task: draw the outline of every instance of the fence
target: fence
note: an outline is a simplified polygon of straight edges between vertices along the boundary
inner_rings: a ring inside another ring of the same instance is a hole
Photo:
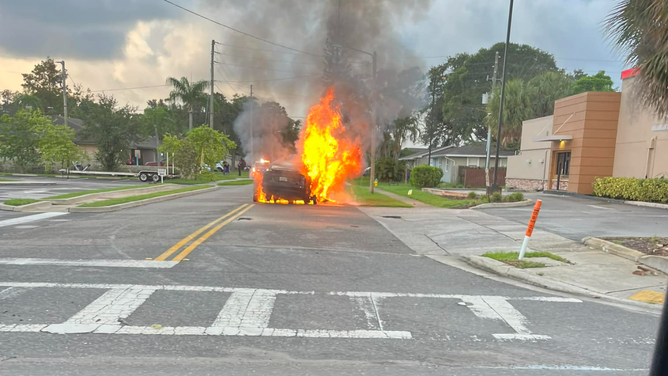
[[[468,188],[486,187],[485,174],[485,169],[483,168],[460,166],[458,170],[458,182]],[[497,177],[497,184],[500,186],[505,186],[506,168],[500,168]],[[489,171],[489,176],[490,184],[492,184],[494,177],[494,170],[492,167]]]

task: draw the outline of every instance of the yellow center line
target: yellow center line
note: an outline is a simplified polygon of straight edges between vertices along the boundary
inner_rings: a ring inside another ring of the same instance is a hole
[[[175,257],[171,261],[180,261],[184,258],[191,252],[199,245],[205,241],[224,226],[228,224],[247,211],[251,209],[255,205],[250,205],[236,214],[218,225],[196,240],[190,245]]]
[[[243,204],[243,205],[213,221],[189,235],[177,243],[159,256],[153,260],[158,261],[163,261],[167,259],[171,255],[178,250],[183,246],[190,241],[194,239],[203,232],[212,226],[226,218],[232,215],[243,208],[249,204]]]

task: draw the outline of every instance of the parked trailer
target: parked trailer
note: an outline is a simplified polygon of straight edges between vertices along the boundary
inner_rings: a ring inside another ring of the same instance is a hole
[[[159,173],[156,171],[142,170],[137,173],[137,175],[140,181],[145,182],[157,182],[161,181]],[[180,177],[177,175],[163,175],[164,179],[176,178]]]
[[[69,175],[89,176],[120,177],[136,177],[142,182],[160,182],[160,176],[157,171],[147,170],[142,170],[137,173],[125,172],[112,172],[90,171],[82,171],[72,170],[68,171],[64,169],[60,169],[61,174],[66,175],[69,173]],[[177,175],[164,175],[164,179],[176,178],[180,177]]]

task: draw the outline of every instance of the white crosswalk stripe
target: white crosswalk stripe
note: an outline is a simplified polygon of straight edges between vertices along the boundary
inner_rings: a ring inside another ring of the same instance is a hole
[[[347,338],[352,339],[413,339],[413,334],[408,330],[386,330],[381,318],[383,306],[395,298],[456,299],[460,301],[478,318],[503,322],[509,329],[509,333],[492,333],[495,340],[549,340],[550,336],[531,333],[527,326],[529,320],[511,304],[513,300],[561,303],[581,303],[578,299],[554,297],[515,297],[464,295],[334,291],[330,292],[300,291],[204,286],[104,284],[72,284],[25,282],[0,282],[0,287],[8,287],[10,292],[6,290],[0,291],[0,297],[6,297],[5,302],[14,296],[11,290],[20,290],[39,288],[82,289],[99,289],[104,291],[99,297],[64,322],[25,325],[21,324],[0,324],[0,332],[35,332],[61,334],[88,333],[97,334],[248,336],[273,337]],[[230,294],[217,316],[209,326],[160,326],[127,325],[125,321],[157,291],[225,292]],[[349,298],[352,305],[361,311],[367,322],[367,327],[344,330],[300,328],[271,328],[270,324],[276,301],[279,296],[307,296],[309,300],[323,297],[344,296]]]

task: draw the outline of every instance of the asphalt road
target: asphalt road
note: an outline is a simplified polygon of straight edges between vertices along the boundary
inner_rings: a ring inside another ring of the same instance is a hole
[[[524,195],[534,200],[538,199],[543,200],[537,223],[544,229],[570,239],[578,241],[587,236],[607,237],[612,236],[638,236],[642,237],[661,236],[668,236],[668,211],[664,209],[642,207],[573,196],[534,193]],[[531,216],[533,206],[526,207],[495,209],[483,209],[486,213],[512,220],[522,224],[527,224]]]
[[[0,375],[252,375],[338,375],[342,374],[395,375],[632,375],[647,374],[659,318],[649,314],[574,297],[549,294],[487,279],[419,256],[383,227],[355,207],[335,205],[306,206],[251,204],[250,186],[237,186],[171,201],[105,214],[73,213],[14,226],[0,227]]]

